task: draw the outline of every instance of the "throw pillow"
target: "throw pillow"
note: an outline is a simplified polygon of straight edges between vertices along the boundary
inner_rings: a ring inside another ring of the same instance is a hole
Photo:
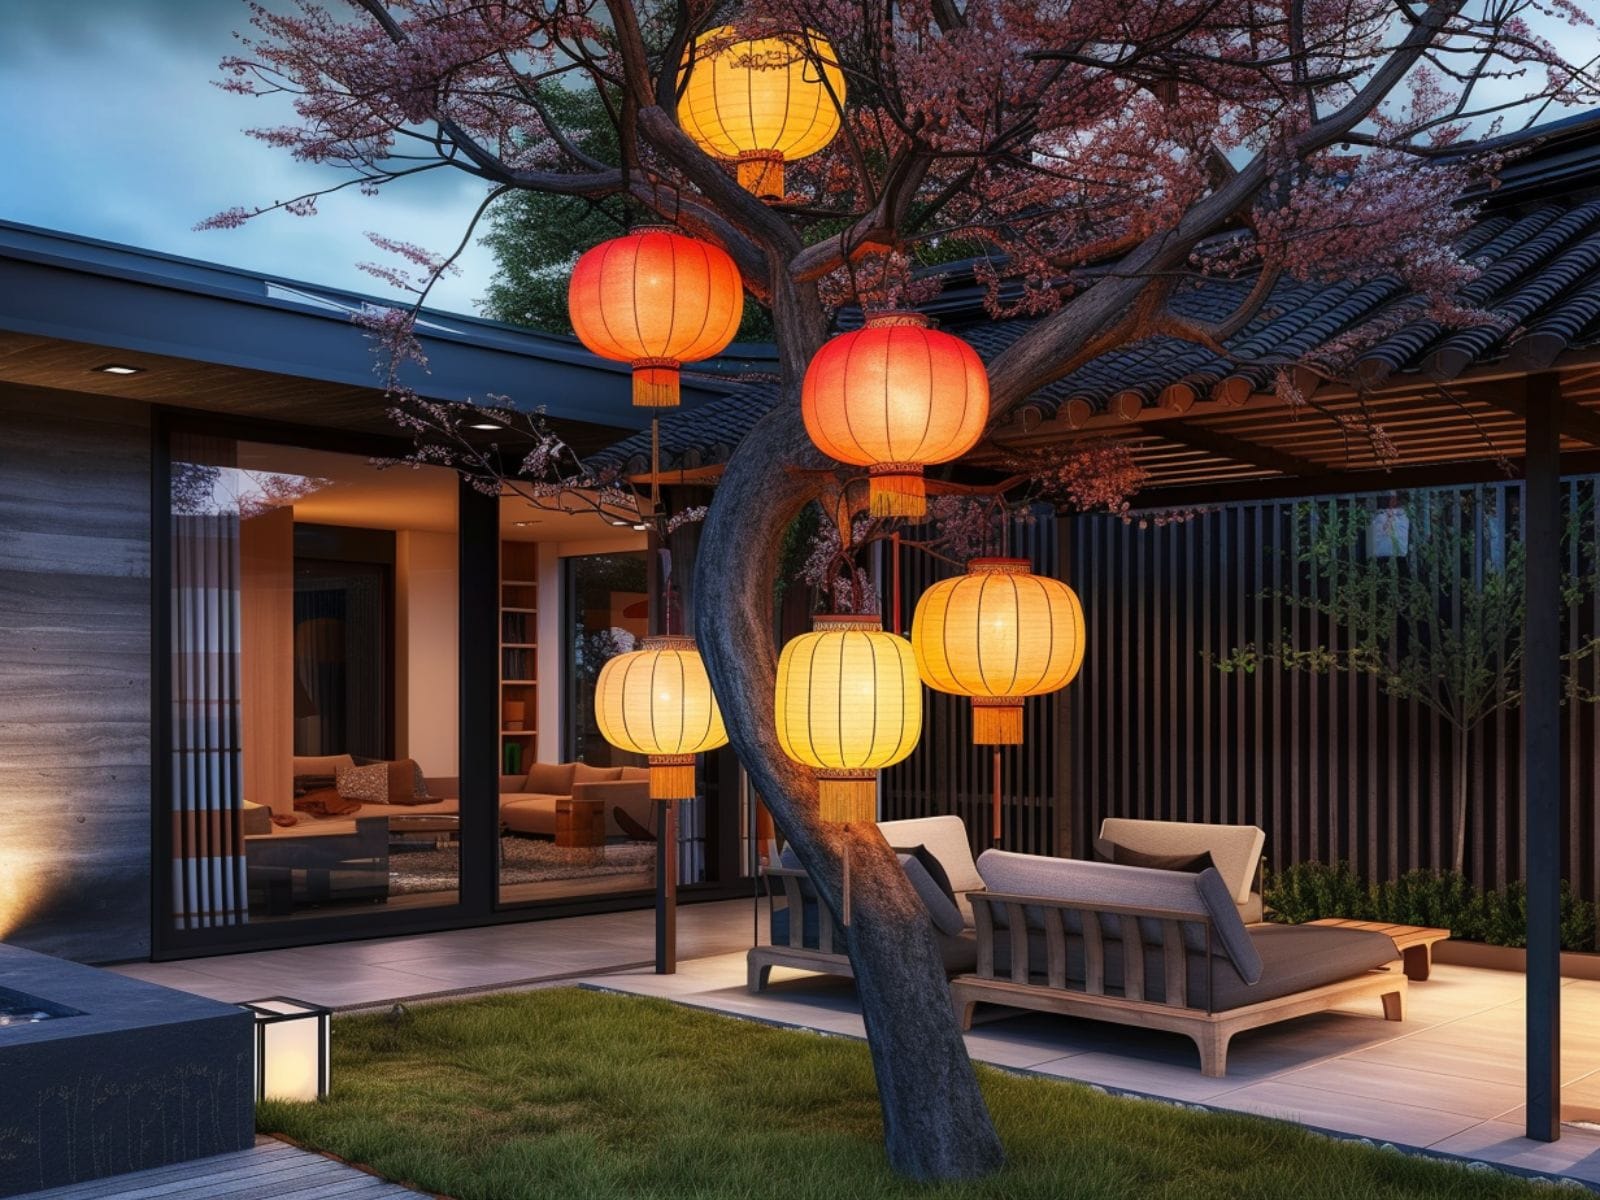
[[[1111,843],[1112,862],[1121,865],[1198,874],[1215,866],[1210,851],[1204,851],[1191,855],[1160,855],[1146,854],[1115,843]]]
[[[372,765],[343,767],[338,770],[336,777],[336,790],[341,798],[365,804],[386,804],[389,797],[389,764],[377,763]]]
[[[316,791],[336,787],[336,776],[332,772],[325,774],[295,774],[294,779],[294,795],[298,797]]]
[[[537,763],[530,767],[523,789],[525,793],[551,795],[571,795],[576,763],[559,764]]]
[[[420,768],[414,760],[403,759],[383,764],[387,769],[387,794],[385,802],[394,805],[412,805],[430,802],[432,798],[428,794]]]
[[[951,902],[955,903],[955,892],[943,864],[922,844],[913,846],[901,847],[891,847],[897,855],[907,855],[916,859],[936,885]]]
[[[941,889],[936,881],[924,868],[922,861],[910,853],[899,853],[897,857],[910,882],[923,904],[934,927],[940,932],[948,936],[958,936],[964,929],[964,920],[952,897]]]

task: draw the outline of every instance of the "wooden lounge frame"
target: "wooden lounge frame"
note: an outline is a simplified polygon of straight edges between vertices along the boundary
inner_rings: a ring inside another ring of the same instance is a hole
[[[1239,1032],[1327,1010],[1370,997],[1381,999],[1385,1020],[1402,1022],[1409,979],[1401,972],[1380,969],[1255,1004],[1219,1011],[1211,1010],[1212,925],[1209,919],[1191,912],[972,891],[978,958],[976,973],[951,980],[952,1003],[962,1031],[970,1029],[975,1005],[982,1002],[1178,1033],[1193,1039],[1199,1053],[1203,1076],[1224,1077],[1230,1040]],[[1140,919],[1161,922],[1164,1002],[1145,999],[1145,944]],[[1182,926],[1204,925],[1207,978],[1204,998],[1189,997],[1188,956]],[[1104,916],[1114,917],[1120,932],[1125,976],[1118,996],[1107,991]],[[1068,945],[1064,913],[1080,914],[1085,968],[1083,985],[1073,985],[1067,978]],[[1046,954],[1044,983],[1034,982],[1025,912],[1031,908],[1041,911]],[[996,906],[1006,912],[1010,967],[1007,978],[995,974]]]
[[[828,906],[819,902],[816,906],[819,926],[816,948],[804,946],[804,900],[800,883],[809,877],[803,869],[771,866],[762,868],[761,874],[766,883],[769,904],[777,899],[776,888],[780,886],[790,914],[788,940],[784,945],[756,945],[747,954],[747,989],[752,994],[761,992],[768,983],[772,966],[784,966],[820,973],[853,978],[853,970],[841,939],[836,942],[836,928]]]

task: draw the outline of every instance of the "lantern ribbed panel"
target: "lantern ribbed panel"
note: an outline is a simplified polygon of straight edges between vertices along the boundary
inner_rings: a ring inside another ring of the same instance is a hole
[[[603,665],[595,688],[595,707],[598,729],[610,745],[651,758],[652,796],[667,799],[694,796],[694,755],[727,745],[728,737],[701,657],[692,639],[685,637],[646,638],[643,649],[613,657]]]
[[[569,285],[569,313],[575,332],[586,347],[604,358],[631,363],[636,368],[635,403],[657,406],[678,404],[678,364],[712,357],[731,343],[743,315],[743,288],[737,267],[721,248],[662,227],[645,227],[591,248],[577,260]]]
[[[783,163],[813,155],[827,146],[840,129],[839,109],[846,97],[845,82],[828,42],[813,34],[808,36],[810,55],[799,34],[736,40],[733,28],[725,25],[697,38],[692,65],[678,105],[678,122],[685,132],[709,153],[727,160],[740,160],[739,182],[760,196],[783,196]]]
[[[924,465],[950,461],[969,451],[981,438],[989,416],[989,386],[984,366],[971,346],[961,339],[927,327],[926,319],[916,313],[888,313],[871,315],[863,329],[839,335],[824,345],[809,363],[802,387],[802,414],[809,437],[822,452],[845,464],[873,468],[873,510],[879,515],[922,515],[925,507],[920,476]]]
[[[1025,559],[974,559],[965,576],[939,581],[924,592],[914,612],[911,639],[922,681],[937,691],[974,697],[974,741],[980,744],[1012,744],[1021,740],[1020,702],[1023,698],[1052,692],[1069,684],[1082,665],[1086,629],[1081,604],[1072,589],[1058,580],[1032,574]],[[1013,698],[1017,704],[994,703]]]
[[[790,758],[825,772],[855,772],[885,768],[908,757],[919,741],[922,717],[920,685],[914,656],[906,639],[882,631],[871,618],[852,618],[847,628],[830,628],[826,618],[818,618],[818,628],[786,643],[778,667],[776,695],[776,730],[781,747]]]

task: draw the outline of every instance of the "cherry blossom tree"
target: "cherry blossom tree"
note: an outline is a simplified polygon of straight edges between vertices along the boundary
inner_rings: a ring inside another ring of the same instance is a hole
[[[739,758],[828,904],[839,912],[845,848],[853,861],[849,949],[876,1070],[890,1164],[912,1179],[972,1177],[996,1170],[1003,1157],[950,1011],[940,958],[918,902],[876,827],[820,823],[812,775],[783,756],[773,730],[772,584],[783,533],[798,511],[826,488],[832,467],[812,450],[798,412],[805,364],[828,337],[831,307],[916,302],[938,284],[912,270],[931,247],[971,244],[995,315],[1030,314],[1032,327],[989,364],[994,421],[1035,391],[1111,348],[1158,335],[1188,339],[1220,353],[1284,279],[1399,278],[1425,312],[1444,325],[1485,320],[1455,300],[1474,270],[1451,247],[1473,214],[1457,200],[1495,162],[1463,142],[1554,103],[1593,103],[1600,94],[1590,65],[1568,61],[1537,29],[1588,21],[1575,0],[679,0],[300,0],[289,13],[256,7],[238,53],[222,64],[228,90],[290,98],[296,119],[255,135],[337,175],[323,191],[211,218],[225,228],[277,208],[304,215],[339,187],[376,192],[428,171],[462,171],[485,182],[484,205],[464,217],[464,236],[497,198],[520,190],[630,208],[722,246],[738,265],[747,293],[772,313],[784,399],[729,460],[701,531],[696,631]],[[751,32],[819,31],[833,47],[848,87],[841,133],[827,150],[789,168],[787,195],[764,204],[685,134],[674,117],[685,50],[696,36],[730,21]],[[1255,279],[1237,310],[1206,323],[1182,316],[1170,302],[1179,289],[1208,274]],[[590,151],[607,140],[561,124],[552,88],[591,90],[614,128],[615,159]],[[384,239],[419,298],[455,256]],[[1352,338],[1305,363],[1277,362],[1288,400],[1296,367],[1335,375],[1354,349]],[[370,318],[395,357],[416,352],[408,311]]]

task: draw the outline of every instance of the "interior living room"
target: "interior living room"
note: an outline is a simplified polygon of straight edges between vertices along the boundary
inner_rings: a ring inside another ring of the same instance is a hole
[[[457,903],[461,884],[459,556],[458,481],[443,467],[381,466],[360,455],[181,432],[172,436],[171,499],[173,754],[173,920],[180,930]],[[653,885],[654,838],[646,772],[578,722],[568,730],[561,714],[590,712],[584,698],[606,657],[630,649],[645,632],[648,606],[643,535],[590,514],[553,514],[510,495],[500,502],[498,900],[509,903],[650,889]],[[216,723],[237,720],[236,748]]]

